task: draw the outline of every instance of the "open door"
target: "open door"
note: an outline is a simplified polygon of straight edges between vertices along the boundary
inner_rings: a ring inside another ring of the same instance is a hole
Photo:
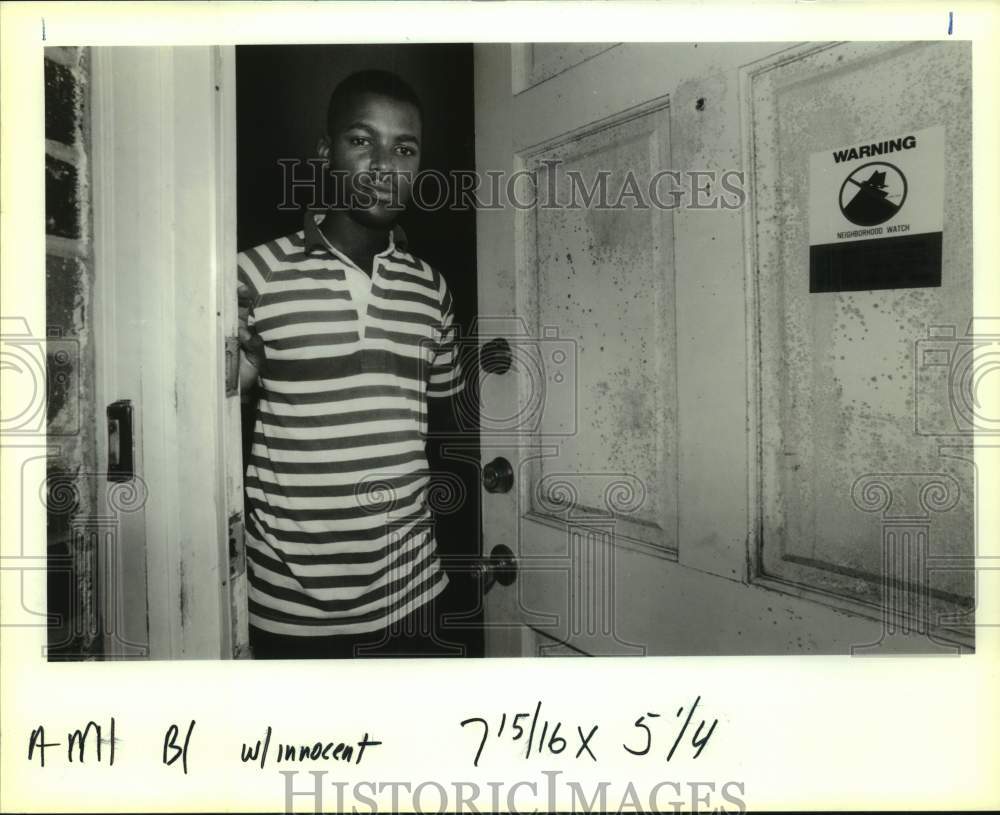
[[[108,419],[107,431],[99,427],[101,504],[108,511],[100,548],[105,647],[107,658],[229,658],[247,652],[245,561],[243,554],[235,278],[229,273],[235,261],[235,92],[233,48],[108,48],[93,48],[93,109],[95,310],[99,415]]]
[[[830,653],[946,650],[969,644],[972,572],[951,568],[973,555],[973,477],[969,434],[951,429],[949,450],[914,425],[919,346],[933,325],[951,325],[963,336],[972,314],[970,207],[970,105],[968,44],[553,44],[476,46],[477,160],[480,172],[503,171],[555,206],[516,205],[479,212],[478,230],[481,373],[484,554],[506,545],[517,560],[517,579],[486,594],[486,655]],[[809,156],[813,153],[941,126],[946,140],[943,281],[938,287],[811,293],[809,287]],[[602,175],[610,200],[575,205],[574,193],[599,195]]]

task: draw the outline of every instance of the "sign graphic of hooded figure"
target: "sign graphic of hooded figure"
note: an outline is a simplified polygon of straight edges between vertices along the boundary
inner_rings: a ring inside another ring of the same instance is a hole
[[[885,163],[869,163],[854,170],[845,180],[840,192],[840,207],[844,217],[854,224],[861,226],[874,226],[886,222],[898,212],[906,198],[907,187],[905,178],[896,166]]]

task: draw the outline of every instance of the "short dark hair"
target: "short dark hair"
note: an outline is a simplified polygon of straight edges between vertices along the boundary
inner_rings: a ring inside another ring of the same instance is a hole
[[[397,75],[388,71],[372,69],[357,72],[348,76],[337,85],[331,94],[328,105],[326,125],[328,135],[332,135],[339,114],[342,108],[358,96],[364,94],[376,94],[413,105],[423,120],[423,110],[419,98],[410,85]]]

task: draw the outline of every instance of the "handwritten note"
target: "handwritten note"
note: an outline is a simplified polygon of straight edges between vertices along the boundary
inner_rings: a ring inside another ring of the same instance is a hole
[[[373,740],[367,731],[357,741],[320,740],[303,742],[272,742],[273,727],[268,724],[261,739],[242,743],[238,759],[244,764],[257,764],[263,771],[270,761],[275,764],[336,761],[360,764],[368,749],[381,745],[381,741]],[[112,716],[106,726],[91,719],[83,727],[67,731],[64,741],[48,740],[45,725],[39,725],[29,733],[26,758],[44,768],[47,760],[51,765],[54,748],[65,747],[65,762],[72,764],[96,763],[114,767],[119,741],[116,735],[117,721]],[[196,721],[191,719],[184,727],[183,733],[180,725],[172,723],[163,731],[161,763],[171,767],[179,762],[184,775],[188,774],[188,764]]]
[[[524,743],[524,759],[545,754],[559,755],[570,749],[574,758],[598,761],[595,739],[601,724],[593,722],[569,724],[542,716],[542,700],[537,700],[533,712],[502,713],[492,734],[495,739]],[[718,724],[718,719],[707,720],[702,718],[695,723],[695,713],[702,699],[699,695],[688,708],[685,704],[678,707],[673,720],[655,721],[665,717],[659,712],[645,712],[634,719],[635,737],[632,743],[622,743],[620,748],[635,756],[649,755],[656,745],[670,747],[665,753],[665,761],[670,762],[681,748],[687,749],[691,758],[697,759],[708,744]],[[478,767],[491,734],[490,721],[484,717],[473,716],[460,721],[461,728],[476,726],[482,728],[472,765]],[[683,724],[678,728],[677,723],[683,716]]]
[[[703,700],[698,696],[691,702],[656,710],[644,710],[632,720],[628,738],[623,742],[601,739],[601,723],[592,720],[568,721],[549,715],[538,699],[530,710],[504,712],[499,717],[471,716],[458,722],[461,729],[477,733],[472,762],[478,768],[489,744],[510,743],[523,748],[523,758],[566,755],[575,760],[598,762],[602,752],[623,750],[634,757],[659,756],[667,762],[682,756],[693,760],[700,757],[715,733],[719,722],[717,718],[706,718],[699,710]],[[265,770],[268,766],[331,762],[359,765],[371,749],[383,744],[365,731],[358,737],[345,740],[329,737],[299,741],[277,738],[273,725],[266,725],[259,738],[243,741],[234,760]],[[66,763],[103,763],[114,766],[118,742],[115,716],[106,725],[92,720],[80,728],[67,731],[65,740],[50,740],[41,724],[31,731],[27,740],[27,759],[44,767],[54,754],[65,757]],[[186,776],[193,747],[196,722],[191,720],[185,724],[171,723],[163,730],[161,762],[167,766],[179,765]]]

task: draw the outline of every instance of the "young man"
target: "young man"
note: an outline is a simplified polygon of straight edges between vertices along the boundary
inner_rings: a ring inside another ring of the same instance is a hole
[[[248,513],[246,528],[251,639],[256,658],[327,658],[374,655],[448,655],[454,653],[439,632],[436,600],[449,581],[437,558],[431,515],[427,506],[428,467],[425,450],[429,398],[453,396],[463,385],[457,355],[452,300],[442,275],[408,252],[396,220],[410,196],[412,177],[419,168],[422,133],[421,107],[413,91],[399,78],[383,71],[365,71],[346,78],[331,94],[326,133],[318,148],[336,199],[325,214],[307,211],[303,230],[243,252],[239,257],[241,384],[245,392],[257,381],[260,395],[246,477]]]

